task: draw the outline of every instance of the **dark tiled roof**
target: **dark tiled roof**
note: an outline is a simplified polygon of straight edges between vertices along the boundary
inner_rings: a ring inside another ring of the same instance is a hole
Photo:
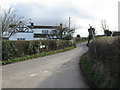
[[[57,29],[61,27],[59,26],[35,26],[31,27],[33,26],[28,26],[29,28],[36,29]]]
[[[34,29],[57,29],[61,27],[59,26],[28,26],[31,30],[31,28]],[[11,25],[8,27],[15,27],[17,25]]]
[[[47,38],[45,37],[49,34],[34,34],[34,38]]]

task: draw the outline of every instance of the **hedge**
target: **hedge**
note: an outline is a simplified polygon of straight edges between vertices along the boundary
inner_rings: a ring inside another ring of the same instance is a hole
[[[90,88],[97,88],[101,86],[104,82],[104,78],[98,71],[97,73],[93,67],[92,69],[91,61],[89,57],[88,52],[84,54],[80,59],[80,67],[82,71],[82,73],[85,79],[86,83],[87,84],[88,84]]]
[[[90,63],[92,67],[95,71],[96,72],[101,74],[104,78],[104,83],[100,84],[99,87],[104,88],[117,88],[119,87],[120,89],[119,77],[120,79],[119,73],[120,75],[120,64],[119,59],[120,61],[119,57],[120,59],[119,53],[120,55],[120,37],[116,37],[114,38],[103,38],[96,40],[96,43],[92,42],[90,43],[88,52],[90,59]],[[96,48],[96,54],[95,51],[95,46]]]
[[[53,54],[67,51],[72,49],[76,47],[74,46],[70,46],[72,47],[67,47],[63,49],[56,50],[47,52],[39,53],[31,55],[27,55],[22,57],[11,59],[6,60],[2,61],[0,61],[0,64],[4,65],[17,62],[21,61],[28,60],[35,58],[44,56]]]
[[[75,45],[71,42],[67,40],[33,40],[35,41],[31,40],[33,41],[2,41],[2,60],[6,60],[11,59],[22,57],[28,55],[32,55],[38,53],[46,52],[56,50],[63,49],[67,47],[69,47]],[[42,45],[45,45],[45,48],[41,48]]]

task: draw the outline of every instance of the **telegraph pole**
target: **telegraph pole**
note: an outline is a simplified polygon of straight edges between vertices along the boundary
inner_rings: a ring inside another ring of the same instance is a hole
[[[69,18],[69,31],[70,29],[70,16]]]

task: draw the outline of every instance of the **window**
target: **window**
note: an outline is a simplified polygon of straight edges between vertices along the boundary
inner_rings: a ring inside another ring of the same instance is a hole
[[[17,38],[17,40],[25,40],[25,38]]]
[[[48,34],[48,30],[42,30],[42,34]]]

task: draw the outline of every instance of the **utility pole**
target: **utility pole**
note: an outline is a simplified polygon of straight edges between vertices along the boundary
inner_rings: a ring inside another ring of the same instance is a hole
[[[70,29],[70,16],[69,18],[69,31]]]

